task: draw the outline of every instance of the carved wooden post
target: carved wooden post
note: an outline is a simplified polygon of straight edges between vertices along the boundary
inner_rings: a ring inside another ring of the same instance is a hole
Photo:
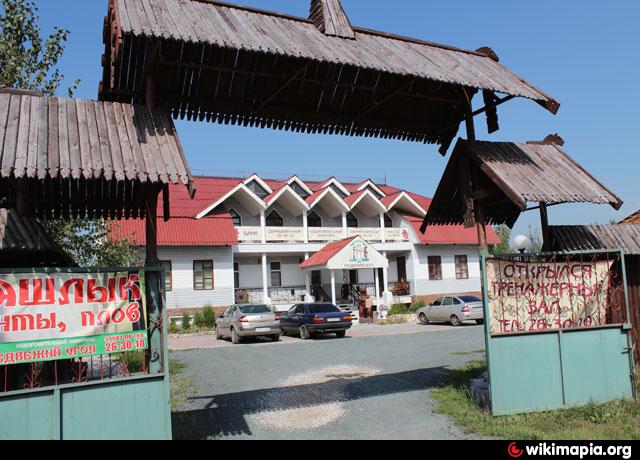
[[[148,369],[151,374],[163,372],[165,365],[163,327],[163,299],[161,287],[162,273],[158,271],[145,271],[145,289],[147,304],[147,312],[149,319],[149,340]],[[151,268],[157,268],[161,266],[158,256],[157,233],[157,207],[160,188],[152,185],[148,193],[146,201],[146,255],[145,266]]]

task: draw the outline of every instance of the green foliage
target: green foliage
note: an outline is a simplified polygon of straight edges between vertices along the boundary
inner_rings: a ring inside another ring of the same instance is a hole
[[[46,40],[42,40],[39,24],[38,9],[32,1],[24,0],[2,0],[2,10],[0,14],[0,86],[41,91],[47,95],[55,95],[64,77],[56,67],[64,51],[64,47],[70,32],[56,27]],[[72,96],[79,83],[77,79],[68,90],[68,95]]]
[[[210,305],[206,305],[203,309],[203,317],[204,321],[203,326],[207,328],[215,328],[216,317],[214,308]]]
[[[140,351],[129,351],[121,354],[121,360],[126,364],[127,368],[130,373],[138,373],[142,371],[144,366],[144,352]]]
[[[184,312],[182,316],[182,329],[186,331],[190,330],[191,326],[191,319],[188,313]]]
[[[171,318],[169,322],[169,332],[170,334],[174,334],[179,332],[179,327],[178,329],[177,323],[175,318]]]
[[[490,254],[494,255],[503,254],[507,254],[515,252],[515,250],[511,248],[510,243],[511,234],[511,230],[508,226],[504,225],[496,226],[495,225],[494,229],[498,236],[500,240],[500,245],[494,245],[490,247]]]
[[[408,307],[403,304],[395,304],[389,309],[388,314],[387,316],[392,317],[390,316],[402,315],[406,314],[409,312],[407,308]]]
[[[202,328],[204,325],[204,321],[205,323],[204,317],[202,313],[198,311],[199,312],[196,312],[193,318],[193,325],[197,328]]]
[[[423,300],[419,300],[417,301],[409,307],[409,312],[411,313],[415,313],[420,309],[425,307],[426,306],[426,302]]]
[[[477,407],[471,399],[469,385],[470,379],[480,377],[486,369],[486,360],[470,362],[462,368],[450,372],[447,383],[441,388],[432,391],[432,396],[439,404],[438,411],[449,416],[466,431],[500,439],[544,440],[569,439],[610,440],[617,439],[640,439],[640,405],[633,401],[615,401],[603,404],[589,404],[585,406],[561,410],[495,417]]]
[[[47,232],[59,246],[74,258],[78,265],[86,267],[103,266],[128,266],[134,262],[135,254],[131,246],[131,242],[126,239],[118,240],[110,239],[111,223],[104,220],[92,220],[75,219],[71,220],[49,220],[41,222]]]

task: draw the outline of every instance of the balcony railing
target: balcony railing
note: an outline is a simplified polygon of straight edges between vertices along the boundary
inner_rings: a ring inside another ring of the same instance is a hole
[[[302,227],[265,227],[266,235],[265,241],[270,242],[285,242],[292,243],[305,241],[305,229]],[[308,242],[326,242],[339,241],[345,237],[345,229],[341,227],[309,227],[307,230]],[[383,240],[382,230],[378,227],[362,227],[358,228],[348,228],[346,232],[347,237],[360,236],[368,241],[379,242]],[[238,238],[241,243],[259,243],[263,241],[263,232],[261,227],[238,227]],[[388,242],[398,242],[409,241],[409,233],[407,229],[403,228],[384,228],[384,240]]]
[[[290,304],[304,301],[304,298],[306,294],[306,286],[294,286],[292,287],[276,287],[268,288],[268,294],[273,304]],[[240,288],[235,291],[236,304],[260,304],[264,302],[264,292],[263,288]]]

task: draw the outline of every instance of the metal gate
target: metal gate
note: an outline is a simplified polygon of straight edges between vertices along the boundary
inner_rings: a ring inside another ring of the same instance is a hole
[[[485,256],[481,257],[482,283],[485,317],[485,332],[491,405],[493,414],[500,415],[554,409],[619,399],[635,399],[634,364],[629,320],[630,319],[623,251],[593,251],[587,252]],[[611,267],[615,264],[622,264],[622,280]]]

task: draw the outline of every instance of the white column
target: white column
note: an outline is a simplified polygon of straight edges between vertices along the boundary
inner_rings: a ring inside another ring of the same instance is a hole
[[[388,267],[384,267],[386,268],[383,268],[383,282],[384,292],[389,291],[388,272]],[[386,251],[384,251],[383,254],[384,258],[388,260]]]
[[[379,277],[378,268],[374,269],[375,288],[376,304],[379,318],[381,313],[380,306],[380,296],[379,281]]]
[[[384,214],[384,213],[380,213],[379,219],[380,219],[381,239],[379,240],[383,243],[387,242],[386,241],[385,223]]]
[[[331,274],[331,286],[332,302],[335,306],[336,304],[336,287],[335,276],[335,272],[334,270],[330,270]]]
[[[262,243],[265,244],[266,242],[266,213],[264,209],[260,211],[260,223],[262,235]]]
[[[308,211],[304,210],[302,215],[303,219],[304,242],[304,243],[308,243],[309,242],[308,229]]]
[[[346,238],[348,237],[347,216],[347,212],[345,211],[344,211],[342,213],[342,221],[343,233],[343,237]]]
[[[311,290],[311,274],[309,270],[305,270],[305,282],[306,292],[308,296],[312,295]],[[305,253],[305,260],[309,260],[309,253]]]
[[[268,277],[267,258],[267,254],[263,252],[262,257],[262,274],[263,292],[263,296],[265,300],[269,298],[268,285]]]

